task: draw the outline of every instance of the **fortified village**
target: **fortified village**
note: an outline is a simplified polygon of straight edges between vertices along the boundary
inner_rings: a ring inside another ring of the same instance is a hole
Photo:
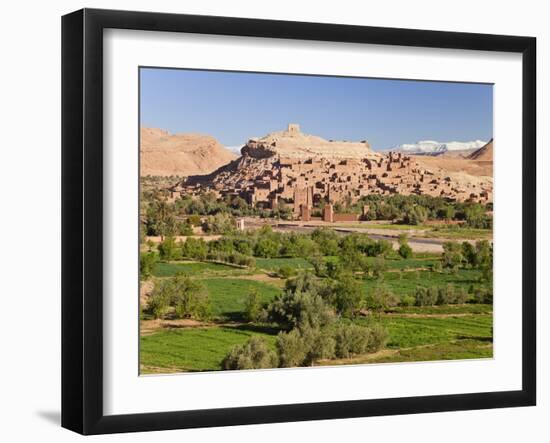
[[[264,137],[251,139],[241,148],[241,157],[207,175],[192,176],[170,188],[172,199],[182,195],[196,195],[206,190],[212,191],[219,197],[240,196],[250,204],[274,209],[281,205],[291,205],[295,219],[310,221],[313,207],[323,206],[323,220],[328,222],[357,220],[356,214],[336,214],[333,207],[337,203],[356,203],[361,197],[373,194],[388,195],[426,195],[445,198],[451,201],[473,201],[485,203],[492,201],[493,182],[491,177],[470,175],[465,173],[450,172],[439,168],[428,169],[420,165],[413,156],[393,152],[381,153],[373,151],[367,141],[355,142],[326,140],[316,136],[303,134],[298,124],[289,124],[286,131],[273,132]],[[369,210],[367,205],[363,209],[364,214]]]

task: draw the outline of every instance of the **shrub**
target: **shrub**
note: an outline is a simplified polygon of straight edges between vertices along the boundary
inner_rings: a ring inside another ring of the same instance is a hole
[[[443,267],[451,269],[457,269],[461,265],[463,261],[462,248],[460,244],[456,242],[444,242],[443,247],[444,251],[442,255],[442,263]]]
[[[385,347],[389,338],[389,334],[388,330],[379,323],[375,323],[369,327],[369,335],[368,348],[367,346],[369,352],[376,352]]]
[[[470,242],[464,241],[461,246],[463,259],[470,267],[475,267],[477,264],[477,254],[474,245],[473,246]]]
[[[170,236],[171,237],[166,237],[163,241],[158,244],[158,248],[159,254],[161,260],[168,261],[174,259],[176,254],[176,246],[174,238]]]
[[[404,244],[399,247],[398,252],[401,257],[405,259],[411,258],[413,254],[413,251],[411,247],[407,244]]]
[[[205,241],[201,238],[197,238],[189,237],[182,245],[182,255],[185,257],[194,259],[198,260],[202,260],[206,259],[208,251],[208,247]]]
[[[268,238],[260,238],[256,244],[254,248],[254,255],[265,258],[271,258],[279,255],[279,244],[272,239]]]
[[[310,327],[311,328],[323,327],[331,322],[333,317],[333,312],[320,295],[314,294],[307,292],[293,292],[286,290],[272,301],[268,307],[268,317],[270,321],[277,323],[282,327],[289,329]]]
[[[340,324],[334,329],[335,351],[335,356],[339,358],[349,358],[355,355],[363,354],[367,352],[371,334],[369,328],[359,326],[352,324]]]
[[[329,256],[338,255],[340,250],[339,248],[338,237],[337,233],[334,230],[326,228],[318,228],[313,231],[311,235],[311,239],[317,243],[319,247],[321,253],[325,256]]]
[[[327,330],[327,328],[321,329],[304,328],[304,329],[300,331],[306,351],[305,358],[303,362],[304,365],[312,365],[316,360],[323,359],[328,359],[334,357],[335,347],[335,341],[331,334]]]
[[[359,282],[356,281],[351,274],[342,274],[332,287],[329,298],[332,305],[338,314],[347,317],[352,317],[362,308],[362,288]]]
[[[416,301],[415,304],[417,306],[431,306],[435,305],[438,299],[438,291],[434,288],[417,287],[414,296]]]
[[[492,291],[482,288],[478,288],[474,290],[474,301],[477,303],[492,304],[493,302],[493,296]]]
[[[258,337],[251,337],[247,342],[242,345],[234,346],[222,362],[222,368],[229,370],[257,369],[272,368],[277,367],[277,356],[273,351],[269,349],[265,339]]]
[[[172,289],[172,298],[177,318],[190,318],[205,319],[209,317],[210,313],[210,304],[207,290],[203,284],[183,274],[179,274],[171,279]]]
[[[391,307],[396,306],[399,302],[399,298],[385,286],[379,285],[374,288],[368,295],[366,300],[366,304],[368,308],[376,312],[380,315],[384,311]]]
[[[148,253],[144,253],[140,254],[140,279],[145,280],[151,277],[157,262],[157,258],[156,253],[150,252]]]
[[[291,277],[296,275],[297,273],[296,269],[290,266],[286,265],[284,265],[279,268],[277,272],[277,275],[281,278],[287,279]]]
[[[276,345],[279,362],[280,367],[293,367],[300,366],[304,363],[306,356],[306,350],[304,345],[304,341],[298,329],[295,329],[287,333],[281,331],[277,337]]]
[[[373,276],[379,279],[383,278],[383,273],[386,269],[386,263],[383,257],[376,257],[374,261],[372,267]]]
[[[415,296],[405,295],[403,296],[402,296],[399,304],[406,307],[409,306],[413,306],[416,302]]]
[[[210,234],[232,234],[235,230],[235,219],[231,214],[223,212],[219,212],[212,216],[208,216],[203,225],[203,231]]]
[[[253,288],[248,294],[245,303],[245,307],[244,314],[245,312],[245,317],[249,322],[253,322],[257,321],[261,313],[261,309],[262,309],[260,301],[260,295],[257,289]]]
[[[152,314],[155,319],[159,319],[164,318],[169,309],[172,295],[171,284],[169,280],[161,280],[156,282],[152,291],[147,301],[148,307]]]

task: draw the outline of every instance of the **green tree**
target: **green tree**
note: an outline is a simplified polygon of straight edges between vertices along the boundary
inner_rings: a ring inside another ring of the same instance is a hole
[[[325,326],[331,322],[334,316],[332,309],[326,303],[320,295],[314,294],[307,292],[292,292],[288,290],[275,297],[268,307],[268,316],[269,320],[278,324],[282,327],[288,329],[309,327],[312,328],[317,328]]]
[[[280,332],[277,337],[276,344],[278,358],[280,367],[295,367],[302,366],[306,358],[307,350],[304,344],[304,340],[299,330],[295,329],[288,332]]]
[[[456,242],[445,242],[443,245],[442,264],[444,268],[457,269],[460,267],[463,262],[464,258],[462,254],[462,248],[460,244]]]
[[[170,236],[166,236],[164,240],[159,243],[157,247],[159,252],[160,259],[164,261],[168,261],[173,260],[176,256],[176,245],[174,237]]]
[[[279,255],[279,244],[275,241],[269,238],[260,238],[257,242],[254,248],[254,255],[260,257],[267,258],[271,258],[275,257]]]
[[[247,295],[245,302],[245,309],[244,311],[246,320],[250,322],[255,322],[259,319],[261,312],[262,308],[260,300],[260,296],[259,292],[256,288],[252,288]]]
[[[247,342],[242,345],[234,346],[222,362],[222,368],[228,370],[260,369],[277,367],[278,363],[277,355],[268,346],[264,338],[253,336]]]
[[[171,282],[167,279],[166,279],[156,281],[152,291],[147,301],[148,308],[155,319],[160,319],[165,317],[169,310],[173,294]]]
[[[196,280],[193,280],[188,276],[184,274],[178,274],[171,279],[172,291],[172,301],[175,307],[176,316],[179,318],[194,318],[202,320],[208,318],[210,314],[210,304],[208,292],[203,284]]]
[[[368,308],[378,313],[380,318],[381,313],[392,307],[397,306],[399,299],[390,289],[383,285],[377,285],[374,289],[369,292],[366,299],[366,303]]]
[[[352,277],[350,273],[341,275],[337,281],[333,284],[330,297],[330,301],[338,314],[345,317],[351,317],[355,316],[362,306],[362,288],[360,283]]]
[[[208,251],[208,246],[204,240],[201,238],[188,237],[182,245],[182,254],[184,257],[191,258],[197,260],[206,260]]]
[[[140,253],[140,280],[146,280],[151,277],[157,262],[157,257],[155,253],[151,252],[147,253]]]

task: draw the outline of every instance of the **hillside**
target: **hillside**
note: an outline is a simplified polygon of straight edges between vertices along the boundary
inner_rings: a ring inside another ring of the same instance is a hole
[[[191,133],[177,134],[173,135],[164,130],[156,128],[141,128],[140,137],[140,160],[141,176],[151,175],[160,176],[168,176],[173,175],[184,176],[208,174],[235,159],[237,155],[226,149],[213,137],[205,135]]]
[[[293,124],[289,124],[286,131],[281,131],[273,132],[263,137],[250,139],[241,150],[242,154],[256,159],[278,156],[282,158],[323,158],[360,159],[368,157],[374,158],[379,155],[372,151],[369,143],[365,140],[358,142],[327,140],[317,136],[305,134],[300,131],[299,125]]]
[[[469,200],[482,201],[492,200],[492,164],[479,169],[478,163],[488,163],[464,159],[424,156],[413,156],[402,153],[381,153],[372,151],[367,142],[331,142],[315,136],[301,134],[297,125],[289,125],[289,130],[272,133],[260,139],[251,139],[241,150],[242,156],[208,175],[192,176],[175,186],[173,190],[186,194],[200,192],[205,188],[215,190],[219,195],[240,196],[250,203],[268,205],[274,209],[281,201],[294,201],[298,211],[300,201],[309,206],[314,202],[324,201],[334,203],[348,201],[356,201],[360,198],[371,194],[390,195],[394,194],[411,195],[427,195],[461,201]]]
[[[489,142],[482,147],[471,154],[468,158],[472,160],[483,161],[493,161],[493,140],[492,138]]]

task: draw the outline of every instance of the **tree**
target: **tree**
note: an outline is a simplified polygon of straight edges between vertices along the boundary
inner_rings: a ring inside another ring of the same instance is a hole
[[[358,355],[366,353],[368,349],[368,345],[370,337],[370,332],[368,328],[359,326],[354,324],[340,324],[334,329],[335,351],[335,356],[339,358],[349,358],[355,355]]]
[[[279,244],[273,240],[269,238],[260,238],[257,242],[254,248],[254,255],[259,257],[268,258],[276,257],[279,253]]]
[[[277,351],[280,367],[294,367],[301,366],[305,360],[306,356],[306,350],[304,345],[304,341],[298,329],[294,329],[289,332],[280,332],[277,337],[276,344]]]
[[[372,268],[372,272],[374,277],[378,279],[383,279],[383,273],[386,269],[386,263],[384,258],[382,257],[378,257],[376,258],[375,258],[371,268]]]
[[[403,221],[405,224],[416,225],[423,224],[426,220],[428,215],[425,207],[418,205],[406,208],[404,214]]]
[[[387,287],[382,285],[377,285],[367,296],[366,303],[368,308],[378,313],[380,318],[381,313],[385,311],[391,307],[397,306],[399,302],[399,298]]]
[[[333,256],[338,255],[340,250],[338,242],[338,235],[333,229],[323,228],[317,228],[312,232],[311,236],[312,240],[318,244],[321,254],[325,256]]]
[[[398,250],[399,255],[404,259],[408,259],[412,257],[413,253],[413,251],[411,247],[407,244],[404,244],[400,246]]]
[[[160,198],[154,200],[147,209],[146,214],[146,220],[147,230],[149,235],[160,235],[163,241],[165,236],[172,236],[176,234],[177,228],[177,224],[173,205],[169,204],[166,200]]]
[[[193,280],[188,276],[180,273],[173,277],[163,281],[159,284],[159,288],[167,299],[170,305],[174,306],[177,318],[188,318],[207,319],[210,313],[210,305],[208,293],[205,287],[199,281]],[[158,287],[155,284],[155,289]]]
[[[338,280],[333,284],[330,297],[330,301],[338,314],[345,317],[353,317],[362,308],[362,289],[361,284],[348,273],[340,276]]]
[[[463,259],[468,265],[472,267],[476,267],[477,263],[477,255],[475,247],[470,242],[464,241],[461,246]]]
[[[207,258],[208,246],[204,240],[201,238],[188,237],[183,243],[181,247],[182,249],[182,254],[184,257],[191,258],[197,260],[204,260]]]
[[[462,264],[464,259],[462,253],[462,248],[460,244],[456,242],[445,242],[443,245],[442,263],[443,267],[447,268],[456,269]]]
[[[408,242],[408,238],[407,234],[403,233],[399,235],[398,239],[399,249],[398,247],[398,252],[401,257],[405,259],[411,258],[413,254],[412,248],[409,246]]]
[[[157,257],[155,253],[151,252],[147,253],[140,253],[140,279],[145,280],[151,277],[157,262]]]
[[[246,321],[253,322],[257,321],[260,316],[262,307],[261,305],[259,292],[256,288],[252,288],[248,294],[245,303],[245,310],[244,310]]]
[[[272,368],[277,367],[278,363],[277,355],[269,348],[265,340],[260,337],[252,336],[247,342],[242,345],[234,346],[228,354],[223,360],[221,365],[223,369],[230,370],[259,369]]]
[[[175,258],[176,254],[176,245],[174,237],[168,236],[162,241],[158,244],[158,248],[160,259],[165,261],[169,261]]]
[[[203,228],[204,232],[211,234],[230,234],[234,232],[236,228],[235,219],[231,214],[223,212],[219,212],[214,215],[208,216],[203,224]]]
[[[334,314],[332,310],[313,286],[297,286],[293,289],[289,287],[289,283],[293,280],[287,280],[287,287],[283,293],[278,295],[268,306],[268,317],[270,321],[277,323],[282,327],[288,329],[309,327],[316,328],[325,326],[332,321]]]
[[[168,280],[158,280],[155,284],[153,289],[147,301],[148,307],[152,314],[155,319],[159,319],[163,318],[167,313],[169,309],[172,297],[172,293],[171,282]]]

